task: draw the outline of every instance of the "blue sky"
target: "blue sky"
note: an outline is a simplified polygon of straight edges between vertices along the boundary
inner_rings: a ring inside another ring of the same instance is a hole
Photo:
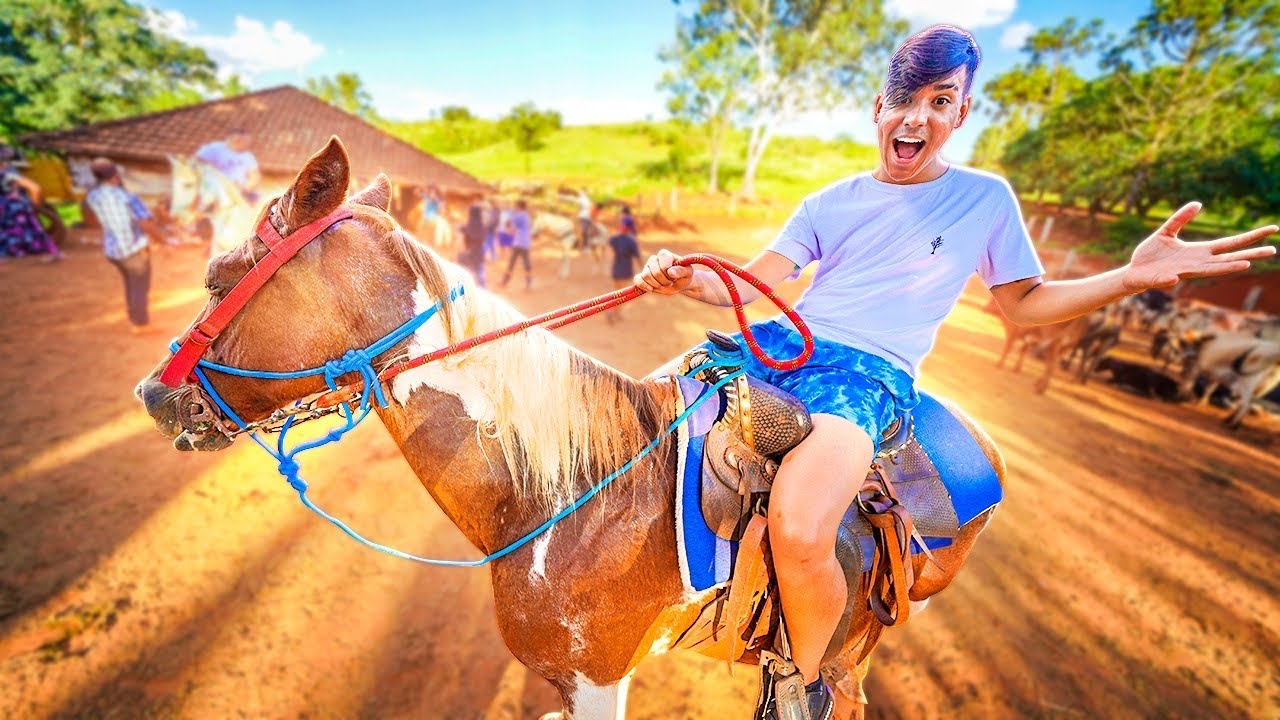
[[[665,117],[665,99],[655,86],[664,68],[656,53],[673,39],[677,13],[687,9],[666,0],[614,2],[559,0],[531,3],[502,0],[470,2],[376,2],[363,12],[358,5],[282,0],[228,0],[216,3],[164,0],[151,5],[163,13],[169,33],[206,48],[226,70],[239,72],[253,89],[284,83],[302,84],[309,77],[355,71],[372,91],[377,111],[391,118],[422,118],[444,104],[464,105],[481,116],[496,117],[523,100],[560,111],[569,125]],[[1031,29],[1056,24],[1069,16],[1104,19],[1108,31],[1122,34],[1149,5],[1137,0],[1077,0],[1073,3],[1006,0],[886,0],[891,9],[911,22],[913,29],[937,22],[950,22],[973,30],[985,55],[974,89],[979,104],[982,84],[1022,59],[1016,48]],[[875,131],[867,108],[847,108],[800,118],[781,128],[784,134],[848,135],[873,144]],[[978,111],[952,138],[945,154],[958,161],[966,160],[988,116]]]

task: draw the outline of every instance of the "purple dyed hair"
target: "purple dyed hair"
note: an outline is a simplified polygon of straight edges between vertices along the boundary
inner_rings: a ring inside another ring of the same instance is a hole
[[[960,28],[947,25],[934,25],[912,36],[902,43],[891,58],[883,90],[885,103],[891,106],[907,102],[920,89],[950,75],[963,65],[968,69],[962,97],[968,95],[982,55],[972,34]]]

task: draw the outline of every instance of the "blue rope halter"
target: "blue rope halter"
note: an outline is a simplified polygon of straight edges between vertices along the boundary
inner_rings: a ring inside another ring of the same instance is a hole
[[[237,368],[201,359],[193,370],[203,389],[223,413],[277,461],[277,470],[298,494],[303,505],[364,545],[395,557],[427,564],[452,567],[479,567],[513,552],[536,538],[583,505],[654,450],[662,440],[676,430],[704,402],[716,396],[718,390],[742,375],[743,352],[740,346],[735,353],[714,346],[708,351],[712,359],[698,367],[699,371],[712,367],[733,368],[729,373],[707,388],[681,413],[648,444],[629,460],[587,491],[572,503],[520,538],[478,560],[443,560],[417,556],[368,540],[344,523],[315,505],[307,495],[309,485],[300,475],[300,464],[295,458],[302,453],[338,441],[372,413],[371,395],[384,409],[389,405],[372,364],[373,360],[413,333],[440,310],[436,304],[366,348],[349,350],[340,358],[318,367],[295,371],[266,371]],[[236,376],[257,379],[292,379],[323,375],[330,390],[337,390],[337,378],[358,371],[364,380],[365,392],[361,394],[357,409],[345,402],[338,406],[344,423],[315,440],[300,443],[291,448],[286,448],[286,436],[295,423],[296,415],[285,418],[274,448],[245,423],[219,395],[207,378],[205,369]],[[464,287],[460,286],[450,291],[450,301],[463,295]],[[171,343],[171,351],[177,351],[177,341]]]

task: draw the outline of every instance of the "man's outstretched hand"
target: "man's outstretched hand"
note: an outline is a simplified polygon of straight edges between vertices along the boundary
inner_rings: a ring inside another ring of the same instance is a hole
[[[1135,250],[1124,274],[1125,286],[1134,293],[1152,288],[1173,286],[1182,279],[1222,275],[1241,271],[1250,267],[1250,261],[1270,257],[1277,252],[1273,246],[1249,247],[1279,229],[1276,225],[1265,226],[1237,235],[1210,241],[1189,242],[1179,239],[1176,234],[1203,208],[1199,202],[1191,202],[1177,210],[1156,232],[1146,239]]]

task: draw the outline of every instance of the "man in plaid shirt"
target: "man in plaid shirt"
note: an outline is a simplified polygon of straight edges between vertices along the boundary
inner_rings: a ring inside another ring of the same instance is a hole
[[[118,168],[106,158],[97,158],[89,166],[99,184],[87,194],[86,202],[97,217],[103,230],[103,247],[105,256],[120,272],[124,280],[126,301],[133,333],[149,332],[148,297],[150,282],[150,253],[145,232],[155,232],[150,212],[136,196],[124,189]]]

